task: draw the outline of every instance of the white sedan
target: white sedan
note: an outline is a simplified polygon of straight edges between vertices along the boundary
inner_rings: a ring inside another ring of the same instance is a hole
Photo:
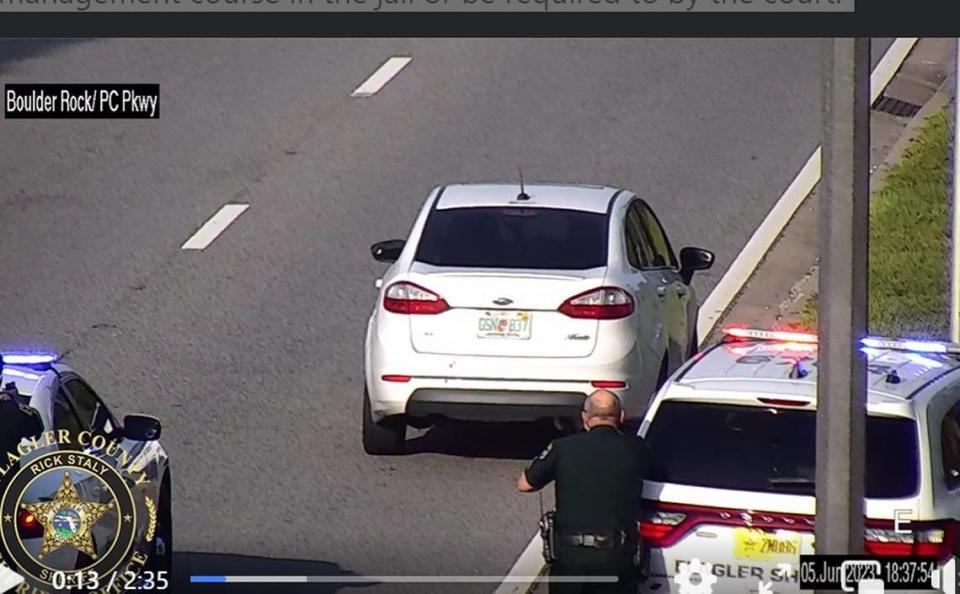
[[[429,194],[407,240],[386,240],[371,246],[373,257],[392,264],[378,283],[380,292],[368,324],[365,342],[365,392],[363,406],[363,445],[369,454],[394,454],[403,452],[407,426],[428,427],[440,420],[523,421],[553,419],[566,428],[576,423],[583,397],[596,388],[608,388],[621,395],[628,418],[641,418],[655,389],[697,349],[696,323],[699,306],[690,282],[695,271],[709,269],[715,256],[708,250],[687,246],[677,256],[650,205],[628,190],[609,187],[562,184],[459,184],[437,187]]]

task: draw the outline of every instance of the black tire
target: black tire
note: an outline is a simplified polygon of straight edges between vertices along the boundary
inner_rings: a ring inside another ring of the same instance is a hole
[[[368,391],[365,387],[363,399],[363,413],[362,436],[364,451],[371,455],[394,455],[404,453],[406,438],[406,425],[401,418],[389,418],[377,423],[373,420]]]
[[[153,549],[148,569],[154,572],[154,582],[162,576],[172,582],[173,548],[171,482],[169,470],[164,476],[160,491],[159,498],[157,502],[158,512],[156,531],[153,543]]]

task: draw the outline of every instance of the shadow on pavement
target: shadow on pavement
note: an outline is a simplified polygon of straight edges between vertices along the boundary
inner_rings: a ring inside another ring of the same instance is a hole
[[[47,39],[27,38],[8,38],[0,40],[0,73],[4,72],[6,63],[14,62],[29,58],[41,56],[52,52],[62,46],[92,41],[94,39],[76,38]],[[7,81],[11,83],[20,81]],[[56,81],[43,81],[47,82],[58,82]]]
[[[343,588],[360,588],[375,585],[369,582],[351,583],[289,583],[277,584],[255,583],[247,584],[191,583],[190,576],[213,576],[236,575],[259,576],[328,576],[355,579],[360,577],[334,563],[317,561],[278,559],[211,553],[186,553],[174,553],[173,571],[170,592],[177,594],[183,593],[212,594],[261,594],[265,592],[276,592],[286,594],[319,594],[336,592]]]
[[[522,460],[530,460],[539,454],[551,440],[563,435],[550,422],[538,423],[487,423],[449,422],[429,428],[421,435],[407,440],[407,454],[434,453],[465,457]]]

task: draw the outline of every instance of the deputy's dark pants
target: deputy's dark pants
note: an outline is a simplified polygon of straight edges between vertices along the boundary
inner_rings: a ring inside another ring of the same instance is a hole
[[[617,576],[618,582],[572,582],[550,581],[548,588],[549,594],[583,594],[587,593],[604,594],[635,594],[637,590],[637,571],[633,564],[633,554],[627,550],[615,549],[598,549],[579,547],[559,546],[558,551],[558,560],[551,565],[550,577],[589,576],[595,577],[608,576]]]

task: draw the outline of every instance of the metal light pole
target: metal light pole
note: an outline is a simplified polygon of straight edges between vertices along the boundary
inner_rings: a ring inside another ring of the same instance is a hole
[[[817,554],[857,554],[863,552],[864,524],[864,472],[866,405],[866,362],[859,343],[867,331],[867,268],[869,189],[870,40],[866,38],[824,40],[822,70],[823,99],[822,110],[823,142],[822,176],[819,187],[819,248],[820,252],[818,329],[819,339],[816,432],[816,525],[815,546]]]
[[[952,211],[950,269],[950,341],[955,342],[960,342],[960,199],[960,154],[960,144],[958,108],[960,101],[960,39],[957,39],[953,75],[953,111],[952,124],[953,134],[951,211]]]

